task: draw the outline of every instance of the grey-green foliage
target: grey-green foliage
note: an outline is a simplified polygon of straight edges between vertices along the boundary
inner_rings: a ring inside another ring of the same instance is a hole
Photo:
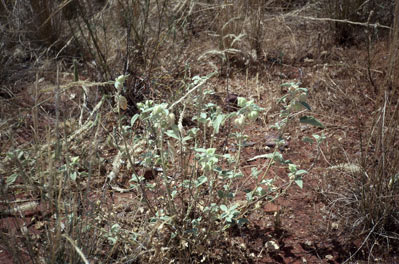
[[[261,115],[264,109],[255,104],[254,100],[238,97],[238,111],[231,113],[224,113],[220,107],[206,100],[211,91],[205,89],[205,83],[212,75],[202,77],[197,76],[192,79],[192,83],[187,84],[186,95],[176,103],[170,105],[166,103],[156,103],[150,100],[136,104],[140,112],[131,118],[130,128],[135,135],[133,145],[140,141],[145,143],[140,152],[135,152],[133,159],[142,166],[150,168],[159,167],[161,172],[154,182],[149,182],[134,173],[130,182],[131,187],[139,191],[152,213],[151,222],[169,226],[165,235],[179,241],[190,241],[191,248],[206,243],[208,239],[216,238],[225,230],[234,225],[243,225],[248,222],[246,214],[264,202],[275,199],[281,194],[276,190],[287,189],[293,182],[302,188],[302,176],[307,172],[283,157],[277,150],[263,157],[268,159],[262,167],[252,169],[249,184],[245,184],[246,180],[240,166],[242,148],[248,137],[244,130]],[[306,102],[306,89],[291,84],[289,95],[280,100],[285,104],[280,117],[287,120],[280,126],[280,130],[302,109],[310,109]],[[289,169],[289,184],[284,186],[276,186],[274,179],[268,176],[269,168],[276,162],[284,163]],[[223,154],[217,141],[220,132],[228,123],[233,125],[229,139],[233,140],[238,149],[233,153]],[[192,119],[198,126],[189,128],[182,125],[182,121],[188,103],[194,113]],[[151,190],[157,190],[158,197],[148,198],[145,193]],[[143,128],[142,133],[135,133],[134,128],[139,122]],[[183,105],[176,118],[174,109],[179,104]],[[310,123],[315,126],[320,123]]]

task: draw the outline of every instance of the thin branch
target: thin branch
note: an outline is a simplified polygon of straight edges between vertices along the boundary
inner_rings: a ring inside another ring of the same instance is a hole
[[[361,26],[367,27],[382,28],[391,30],[392,28],[388,26],[382,25],[377,22],[377,23],[372,24],[365,22],[366,23],[352,21],[345,19],[344,20],[329,18],[321,18],[305,16],[289,15],[285,16],[288,17],[294,17],[303,19],[316,21],[333,22],[343,23]]]
[[[201,80],[200,80],[198,84],[190,90],[182,97],[177,101],[170,106],[169,109],[170,110],[172,110],[175,106],[183,101],[193,92],[204,85],[207,81],[209,79],[215,75],[216,75],[216,72],[213,72]]]
[[[73,247],[80,257],[81,257],[82,261],[86,264],[90,264],[90,263],[87,259],[84,254],[79,247],[77,247],[76,243],[68,236],[64,234],[65,235],[62,235]]]
[[[376,227],[379,223],[382,220],[380,219],[373,227],[370,231],[367,236],[364,240],[360,246],[353,255],[351,255],[348,259],[343,262],[343,264],[344,264],[351,260],[363,247],[369,238],[370,236],[374,231]]]

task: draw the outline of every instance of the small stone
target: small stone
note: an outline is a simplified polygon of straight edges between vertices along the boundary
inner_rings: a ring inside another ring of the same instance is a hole
[[[265,246],[268,252],[275,252],[279,250],[279,246],[275,241],[271,240],[267,242],[266,241]]]
[[[22,234],[27,235],[28,234],[28,230],[26,226],[24,226],[20,228]]]
[[[312,241],[308,240],[306,240],[305,243],[306,246],[310,247],[314,246],[313,245]]]
[[[339,227],[339,226],[338,222],[333,222],[332,224],[331,222],[331,227],[333,230],[337,230]]]

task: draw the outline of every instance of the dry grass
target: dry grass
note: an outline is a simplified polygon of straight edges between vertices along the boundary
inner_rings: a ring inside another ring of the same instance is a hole
[[[271,102],[288,91],[280,89],[281,80],[299,80],[310,89],[311,102],[324,111],[316,112],[331,126],[347,112],[349,102],[355,105],[365,101],[363,97],[353,98],[352,82],[369,87],[371,78],[381,79],[380,69],[371,73],[357,65],[341,63],[343,49],[334,44],[328,20],[316,21],[324,1],[266,1],[257,0],[245,1],[149,1],[54,1],[38,0],[28,1],[1,1],[0,19],[1,48],[0,54],[1,102],[0,110],[1,162],[1,218],[9,220],[1,230],[0,242],[17,263],[29,261],[33,263],[141,262],[150,263],[169,261],[191,262],[232,260],[240,262],[257,260],[238,242],[232,239],[225,222],[209,209],[213,203],[220,207],[228,197],[209,196],[205,187],[183,192],[175,200],[168,189],[179,188],[170,178],[183,182],[201,176],[201,162],[194,163],[194,150],[170,140],[163,154],[164,141],[157,138],[156,127],[146,127],[146,120],[129,128],[132,116],[138,112],[137,103],[148,99],[163,100],[171,104],[185,95],[195,75],[218,70],[220,79],[208,80],[222,103],[226,94],[236,93],[254,98],[266,106],[267,115],[263,121],[277,121],[279,104]],[[325,153],[325,159],[337,155],[337,163],[355,164],[360,170],[347,172],[340,167],[347,184],[328,191],[338,192],[340,200],[332,198],[331,211],[338,211],[346,229],[356,235],[360,229],[365,238],[359,250],[370,244],[370,253],[374,242],[397,239],[398,215],[397,203],[399,156],[397,149],[398,111],[394,98],[397,91],[398,20],[395,16],[390,44],[391,50],[386,79],[377,83],[382,98],[372,122],[358,126],[361,136],[359,162],[344,159],[339,144],[337,153]],[[367,12],[356,18],[348,11],[359,9],[364,1],[327,3],[335,20],[350,19],[367,27]],[[201,112],[206,102],[200,92],[194,91],[190,101],[173,109],[182,128],[183,118]],[[209,147],[218,147],[214,140],[225,141],[226,135],[213,135],[202,123],[197,143]],[[121,74],[130,74],[116,97],[112,80]],[[137,161],[144,150],[148,148],[155,159],[138,165]],[[163,163],[163,178],[156,173],[163,155],[169,155],[170,161]],[[341,31],[349,25],[334,24],[340,42],[346,33]],[[120,98],[126,98],[129,108],[124,112],[115,106],[121,103]],[[337,80],[337,76],[349,75],[358,72],[358,79]],[[314,65],[315,72],[304,72],[298,65],[306,67],[307,63]],[[161,184],[154,186],[147,178],[158,177]],[[222,182],[215,181],[215,188],[224,189]],[[146,178],[134,182],[132,174]],[[233,185],[238,191],[244,187]],[[348,225],[354,218],[355,226]],[[370,38],[370,46],[376,38]]]
[[[333,157],[339,166],[331,166],[332,172],[327,173],[329,187],[327,187],[331,210],[331,221],[343,225],[345,232],[348,232],[348,241],[356,241],[360,233],[363,239],[357,244],[357,248],[349,257],[346,262],[353,260],[361,255],[369,261],[373,261],[377,253],[382,251],[386,254],[390,254],[396,246],[399,238],[397,231],[399,226],[398,203],[398,171],[399,167],[398,160],[398,103],[396,94],[396,89],[392,87],[392,75],[388,74],[384,76],[382,74],[370,76],[370,71],[368,71],[369,80],[375,100],[369,97],[372,107],[366,105],[365,109],[374,110],[371,116],[364,118],[362,111],[356,110],[355,105],[359,106],[363,100],[347,100],[347,105],[352,105],[354,114],[348,115],[354,125],[354,136],[359,139],[356,145],[352,150],[341,144],[337,148],[338,152],[345,154],[346,158],[336,152]],[[389,46],[391,47],[387,53],[391,63],[396,60],[398,54],[391,49],[397,45],[396,32],[397,25],[394,22]],[[384,64],[388,72],[398,67],[390,64]],[[359,116],[354,123],[352,120],[355,115]],[[368,57],[372,48],[369,46]],[[369,64],[369,69],[376,66]],[[345,107],[347,111],[351,107]],[[367,44],[372,45],[370,40]],[[341,142],[345,140],[341,137]]]

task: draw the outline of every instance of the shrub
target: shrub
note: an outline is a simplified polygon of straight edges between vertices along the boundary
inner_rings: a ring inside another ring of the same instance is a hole
[[[147,258],[140,256],[139,260],[152,262],[168,259],[177,259],[184,262],[193,261],[215,261],[216,252],[212,248],[220,246],[227,237],[226,231],[232,228],[241,228],[248,223],[248,216],[263,204],[275,200],[294,182],[302,188],[302,176],[307,172],[284,158],[278,150],[279,142],[273,153],[257,156],[252,159],[268,158],[261,169],[253,169],[251,176],[245,179],[240,167],[241,152],[247,137],[243,129],[256,119],[263,109],[247,99],[239,97],[237,103],[239,110],[228,114],[223,113],[220,107],[211,103],[206,103],[206,97],[212,92],[205,89],[204,85],[211,75],[203,77],[195,76],[187,87],[185,96],[171,105],[165,103],[159,104],[149,101],[137,104],[140,112],[133,116],[129,125],[120,126],[122,135],[126,135],[119,151],[123,153],[115,157],[113,170],[109,176],[111,183],[116,180],[122,156],[126,158],[133,172],[130,181],[130,187],[140,193],[148,225],[139,227],[130,226],[135,230],[134,236],[145,248],[152,247],[165,250],[158,251]],[[288,84],[290,93],[280,100],[285,109],[281,112],[282,121],[275,125],[281,133],[295,116],[297,111],[310,108],[306,101],[307,90],[292,83]],[[216,139],[225,125],[231,122],[234,126],[227,138],[232,139],[238,149],[235,153],[221,154]],[[276,161],[289,167],[289,181],[281,186],[276,185],[275,179],[269,178],[269,170]],[[197,126],[190,128],[184,127],[182,121],[186,113],[187,104],[190,104],[195,115],[191,117]],[[319,126],[323,126],[316,119],[302,115],[301,122]],[[138,134],[134,128],[137,122],[144,126],[143,134]],[[136,170],[137,164],[145,168],[142,175]],[[179,107],[183,108],[176,117],[173,110]],[[116,86],[118,91],[121,84],[117,81]],[[133,132],[132,138],[126,136]],[[149,233],[155,236],[143,235]],[[117,91],[116,98],[120,98]]]
[[[92,261],[108,262],[114,260],[152,263],[167,260],[184,262],[217,261],[229,253],[237,260],[252,258],[245,255],[235,255],[237,248],[227,243],[232,231],[247,227],[252,212],[275,200],[293,184],[303,187],[302,178],[307,172],[283,157],[278,148],[283,142],[282,134],[286,127],[304,111],[310,108],[306,101],[307,90],[295,84],[287,84],[290,92],[279,101],[282,106],[281,119],[276,125],[281,137],[272,153],[256,156],[251,159],[267,159],[261,166],[252,169],[251,175],[245,176],[241,168],[242,152],[247,137],[245,133],[246,126],[257,119],[264,111],[251,100],[239,97],[237,101],[238,111],[224,114],[220,107],[206,100],[212,92],[205,88],[206,83],[215,73],[202,77],[196,75],[186,87],[185,95],[171,105],[148,100],[137,105],[140,112],[127,121],[121,110],[126,108],[126,100],[121,93],[126,76],[119,76],[115,82],[115,107],[113,111],[118,117],[118,124],[103,145],[96,139],[101,127],[99,110],[105,107],[104,99],[97,104],[88,118],[82,121],[82,125],[70,134],[65,129],[63,138],[58,131],[55,139],[40,147],[32,149],[10,151],[3,161],[8,170],[5,183],[2,187],[2,200],[11,200],[11,195],[17,195],[22,185],[31,186],[33,197],[39,196],[40,200],[31,205],[13,207],[10,202],[5,212],[16,218],[15,241],[9,244],[5,233],[2,237],[9,252],[14,252],[15,261],[23,261],[25,253],[21,255],[15,245],[27,249],[27,257],[35,262],[41,259],[49,263],[61,262],[76,263]],[[32,226],[27,227],[16,219],[23,220],[27,210],[41,210],[44,217],[34,221],[34,228],[40,232],[33,236]],[[289,169],[288,180],[282,183],[271,177],[269,171],[277,161]],[[100,147],[103,151],[116,150],[108,176],[104,175],[104,158],[98,155]],[[130,198],[123,203],[109,201],[108,191],[119,193],[130,193]],[[224,153],[219,141],[227,130],[226,140],[236,146],[237,150]],[[304,123],[322,126],[316,119],[303,115],[300,120]],[[190,112],[195,126],[189,127],[184,126],[183,119]],[[128,175],[128,189],[117,186],[123,181],[123,175]]]

